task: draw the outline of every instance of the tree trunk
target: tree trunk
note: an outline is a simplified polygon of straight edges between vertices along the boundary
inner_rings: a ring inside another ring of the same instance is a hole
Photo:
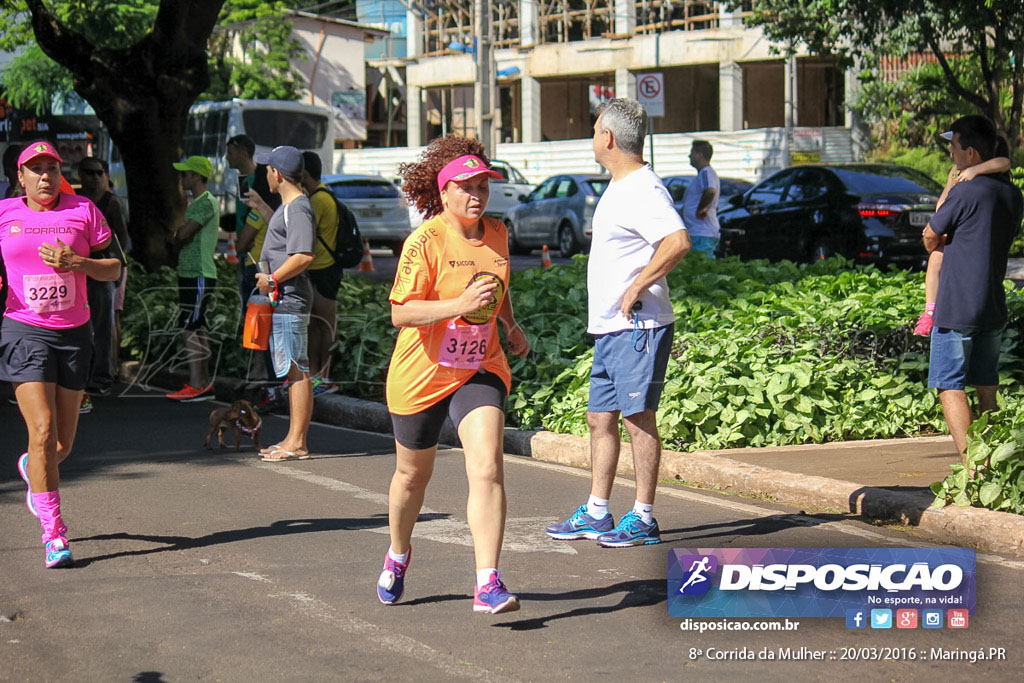
[[[177,173],[170,164],[180,159],[182,141],[189,107],[209,84],[206,44],[225,0],[162,0],[152,31],[134,45],[122,51],[96,47],[51,16],[42,0],[27,0],[37,41],[46,54],[71,71],[77,93],[92,105],[99,119],[105,124],[123,159],[127,178],[130,216],[129,229],[134,245],[134,255],[149,269],[173,264],[178,256],[172,242],[172,231],[183,222],[184,200]]]

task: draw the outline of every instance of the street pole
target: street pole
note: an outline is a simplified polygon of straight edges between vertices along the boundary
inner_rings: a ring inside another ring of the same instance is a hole
[[[474,108],[477,139],[482,143],[488,156],[493,155],[495,146],[494,115],[495,99],[494,95],[495,79],[490,31],[491,0],[474,0],[474,31],[476,38],[476,44],[474,54],[476,61],[476,80],[474,86]]]

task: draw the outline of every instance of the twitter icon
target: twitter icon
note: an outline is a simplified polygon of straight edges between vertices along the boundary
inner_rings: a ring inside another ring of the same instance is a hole
[[[892,611],[889,609],[871,609],[871,627],[875,629],[892,629]]]

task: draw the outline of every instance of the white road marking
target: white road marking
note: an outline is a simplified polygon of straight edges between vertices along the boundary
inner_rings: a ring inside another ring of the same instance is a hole
[[[300,593],[271,594],[267,597],[287,600],[290,605],[309,618],[336,627],[346,633],[363,637],[369,645],[407,656],[436,668],[448,676],[466,679],[490,681],[511,681],[515,680],[491,671],[465,665],[417,640],[391,631],[372,623],[351,615],[340,615],[328,604],[308,594]]]
[[[252,580],[266,583],[273,584],[274,582],[268,578],[259,574],[252,572],[232,572],[233,574]]]
[[[544,532],[544,526],[559,520],[549,517],[507,518],[502,549],[515,552],[540,552],[576,555],[578,551],[569,545],[552,541]],[[264,469],[379,505],[386,509],[388,505],[388,496],[336,479],[297,469],[292,465],[288,466],[247,459],[242,461],[251,466]],[[448,518],[419,521],[414,528],[413,538],[470,547],[474,546],[468,524],[464,521]],[[371,532],[385,535],[389,534],[389,528],[366,529]],[[428,515],[441,513],[423,506],[421,514]]]
[[[504,548],[520,552],[557,552],[576,555],[578,551],[566,544],[552,545],[543,532],[535,533],[556,518],[512,518],[507,520]],[[361,499],[387,506],[387,496],[342,481],[272,464],[245,459],[245,464],[270,470],[337,491],[350,494]],[[826,529],[887,545],[925,547],[940,547],[939,544],[895,538],[851,524],[844,520],[826,521],[808,515],[789,515],[796,522],[807,522],[808,527]],[[704,505],[709,505],[743,514],[751,518],[764,517],[768,510],[751,504],[664,486],[657,486],[657,494]],[[472,547],[472,541],[467,524],[453,520],[431,520],[417,523],[414,537]],[[535,460],[527,457],[507,454],[503,457],[506,463],[554,471],[590,480],[591,475],[588,470]],[[1024,562],[986,553],[976,553],[978,563],[996,565],[1024,571]],[[615,483],[627,487],[635,485],[632,480],[616,476]],[[519,526],[522,521],[522,526],[515,535],[509,533],[510,526]],[[370,529],[375,533],[388,534],[388,529]],[[422,509],[423,514],[437,514],[427,508]],[[339,429],[346,429],[330,425],[321,425]]]

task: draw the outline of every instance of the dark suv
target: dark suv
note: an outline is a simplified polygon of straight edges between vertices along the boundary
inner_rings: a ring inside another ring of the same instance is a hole
[[[841,164],[791,167],[780,171],[730,200],[731,207],[719,214],[721,229],[720,251],[725,255],[775,260],[810,261],[840,254],[857,262],[883,264],[892,263],[906,267],[924,267],[927,257],[920,234],[934,212],[942,187],[923,173],[902,166],[878,164]]]

